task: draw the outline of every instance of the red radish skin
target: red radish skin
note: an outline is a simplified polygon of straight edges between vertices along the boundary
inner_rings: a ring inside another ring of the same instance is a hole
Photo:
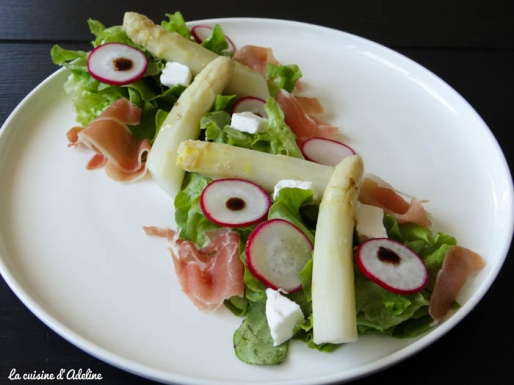
[[[146,71],[148,64],[148,60],[143,52],[135,48],[122,43],[110,42],[95,47],[90,53],[87,61],[88,71],[92,77],[101,82],[112,85],[120,86],[130,84],[135,82],[143,77]]]
[[[362,273],[366,277],[385,289],[396,294],[414,294],[424,289],[428,282],[429,275],[428,270],[424,262],[418,255],[405,245],[397,241],[386,238],[372,238],[359,245],[356,252],[356,263]]]
[[[208,38],[211,33],[212,33],[213,27],[205,25],[197,25],[192,28],[191,31],[193,37],[198,44],[202,44],[203,41]],[[231,52],[235,52],[236,51],[236,47],[232,40],[228,37],[225,34],[225,37],[229,46],[227,50],[227,51]]]
[[[253,225],[265,219],[272,202],[270,196],[262,187],[250,181],[236,178],[217,179],[208,184],[203,191],[200,198],[200,206],[203,213],[207,219],[217,225],[227,227],[244,227]]]
[[[260,98],[251,96],[243,97],[236,100],[232,107],[231,114],[238,113],[249,111],[253,113],[264,118],[267,118],[267,114],[264,107],[266,103],[266,101]]]
[[[270,288],[277,290],[282,289],[289,293],[294,292],[301,289],[300,272],[308,261],[312,258],[313,244],[301,230],[286,220],[276,218],[261,223],[251,232],[245,247],[245,251],[247,266],[254,276]]]
[[[355,151],[350,147],[340,142],[333,140],[319,137],[315,137],[307,140],[302,144],[301,149],[305,159],[311,161],[325,165],[331,166],[335,166],[343,159],[348,156],[355,154]]]

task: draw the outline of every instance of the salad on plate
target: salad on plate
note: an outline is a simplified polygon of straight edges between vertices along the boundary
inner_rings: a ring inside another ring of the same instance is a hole
[[[66,131],[70,147],[86,147],[93,153],[85,168],[102,170],[115,181],[136,183],[143,178],[152,178],[170,197],[175,225],[165,228],[142,226],[148,235],[167,237],[176,275],[184,293],[200,311],[213,312],[223,305],[242,321],[232,338],[235,354],[243,362],[256,365],[276,365],[285,361],[291,340],[303,341],[311,348],[329,352],[357,341],[361,335],[376,334],[399,338],[413,338],[430,330],[460,308],[456,297],[468,278],[482,269],[486,261],[477,253],[459,244],[453,236],[436,230],[422,200],[402,193],[375,174],[367,171],[358,151],[343,142],[339,128],[324,120],[322,101],[304,93],[301,63],[282,64],[270,47],[251,45],[236,46],[234,36],[226,36],[220,24],[188,26],[180,12],[169,14],[159,25],[140,13],[126,12],[122,24],[108,27],[96,20],[87,20],[94,38],[91,51],[68,50],[56,44],[51,51],[52,61],[70,73],[63,87],[73,103],[77,124]]]

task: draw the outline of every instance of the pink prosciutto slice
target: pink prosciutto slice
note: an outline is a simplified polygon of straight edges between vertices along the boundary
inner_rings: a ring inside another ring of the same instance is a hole
[[[267,64],[279,64],[278,60],[275,57],[271,48],[263,47],[252,45],[245,45],[237,50],[234,55],[234,59],[239,62],[261,73],[261,74],[265,74]]]
[[[167,228],[163,228],[155,226],[144,226],[143,228],[146,234],[146,235],[166,238],[170,241],[174,238],[176,233],[174,230]]]
[[[435,321],[442,321],[447,317],[458,294],[466,282],[469,276],[478,272],[485,266],[485,260],[478,254],[471,250],[461,246],[452,246],[448,251],[443,262],[442,269],[438,272],[429,304],[429,313]]]
[[[384,209],[384,213],[391,214],[397,219],[398,223],[404,223],[409,222],[429,227],[431,223],[429,216],[422,204],[422,201],[412,198],[410,202],[406,200],[394,189],[386,183],[368,176],[362,179],[359,198],[360,203],[376,206]]]
[[[233,58],[237,61],[249,67],[266,76],[267,68],[266,68],[268,64],[280,65],[280,63],[274,55],[272,48],[253,45],[245,45],[237,50],[234,55]],[[295,86],[295,90],[301,90],[301,82],[302,81],[298,80]]]
[[[244,296],[243,264],[239,256],[239,234],[224,228],[206,235],[210,238],[210,243],[204,248],[199,250],[191,241],[182,241],[172,248],[172,255],[177,276],[178,276],[183,290],[189,298],[201,311],[212,311],[216,309],[227,299],[233,296]]]
[[[205,233],[210,242],[203,248],[199,249],[192,242],[177,237],[173,230],[165,229],[150,226],[144,228],[147,235],[166,237],[170,242],[170,248],[176,273],[183,291],[198,309],[205,311],[215,311],[227,298],[244,295],[244,267],[239,255],[239,234],[227,228],[222,228]]]
[[[300,95],[296,95],[295,98],[296,100],[300,105],[303,110],[306,114],[311,115],[322,114],[324,111],[324,109],[320,102],[318,98],[304,96]]]
[[[86,127],[82,129],[74,127],[68,131],[67,135],[71,145],[77,146],[82,145],[88,147],[96,152],[87,165],[86,169],[94,169],[103,167],[109,177],[117,181],[134,181],[144,176],[146,172],[145,158],[151,147],[149,139],[138,139],[133,137],[128,126],[139,124],[142,112],[140,108],[132,104],[125,97],[116,101]]]
[[[284,121],[289,126],[296,136],[296,141],[299,147],[307,140],[314,137],[319,137],[329,139],[335,139],[338,133],[338,128],[324,122],[315,116],[311,111],[318,111],[321,107],[318,101],[312,98],[298,97],[282,89],[276,96],[277,101],[284,113]]]

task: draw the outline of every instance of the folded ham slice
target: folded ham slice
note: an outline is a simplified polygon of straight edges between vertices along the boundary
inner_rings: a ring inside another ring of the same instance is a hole
[[[110,178],[117,181],[134,181],[143,177],[146,172],[145,158],[151,147],[149,139],[138,139],[133,136],[128,126],[139,124],[142,112],[140,108],[132,104],[125,97],[116,101],[85,128],[73,127],[68,131],[67,136],[72,146],[84,146],[97,152],[87,164],[86,169],[94,169],[103,167]]]
[[[457,296],[469,277],[482,269],[485,265],[485,261],[480,255],[473,251],[461,246],[452,246],[448,251],[443,262],[442,269],[438,272],[429,304],[429,313],[435,321],[442,321],[447,317]]]
[[[227,299],[234,296],[244,296],[244,267],[239,255],[239,234],[227,228],[222,228],[205,233],[210,242],[203,248],[199,249],[192,242],[179,238],[173,230],[153,227],[144,227],[146,234],[151,235],[165,237],[170,241],[170,249],[174,264],[175,270],[183,291],[198,309],[205,311],[214,311]]]
[[[422,204],[422,201],[414,198],[409,201],[405,200],[397,191],[388,184],[377,178],[369,176],[365,176],[361,183],[359,199],[360,203],[376,206],[384,209],[385,213],[393,215],[397,219],[398,223],[404,223],[409,222],[429,227],[431,223],[429,216]]]
[[[308,98],[294,95],[282,89],[276,96],[277,101],[284,113],[284,121],[296,135],[296,142],[299,147],[307,140],[314,137],[318,137],[330,139],[335,139],[339,132],[338,128],[323,121],[315,115],[323,112],[321,105],[315,98]],[[314,113],[315,110],[319,112]]]
[[[245,45],[237,50],[234,55],[234,59],[239,62],[251,68],[260,73],[265,75],[266,71],[266,64],[279,64],[278,60],[275,57],[271,48],[252,45]]]

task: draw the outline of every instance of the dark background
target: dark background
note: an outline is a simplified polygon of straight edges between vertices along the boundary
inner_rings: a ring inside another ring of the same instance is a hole
[[[423,65],[448,83],[471,104],[486,122],[502,147],[511,169],[513,164],[512,135],[514,96],[514,2],[508,0],[428,1],[378,1],[368,0],[318,1],[300,5],[296,2],[262,0],[258,1],[226,0],[221,2],[182,0],[167,1],[135,0],[116,1],[100,0],[0,0],[0,125],[4,122],[15,107],[33,88],[57,69],[50,60],[49,50],[56,42],[67,48],[89,49],[90,34],[86,22],[87,18],[98,19],[106,25],[121,24],[124,11],[138,11],[157,21],[164,19],[164,14],[180,10],[187,20],[226,17],[258,17],[296,20],[325,26],[351,33],[374,41],[393,49]],[[514,343],[513,320],[513,264],[511,251],[499,276],[478,306],[452,331],[430,346],[408,359],[391,367],[352,382],[357,385],[390,384],[402,385],[413,384],[506,384],[512,381],[512,351]],[[58,372],[60,368],[90,370],[103,376],[102,384],[149,384],[154,383],[130,374],[95,359],[64,340],[35,317],[17,298],[0,277],[0,384],[14,383],[6,378],[14,367],[19,372]]]

